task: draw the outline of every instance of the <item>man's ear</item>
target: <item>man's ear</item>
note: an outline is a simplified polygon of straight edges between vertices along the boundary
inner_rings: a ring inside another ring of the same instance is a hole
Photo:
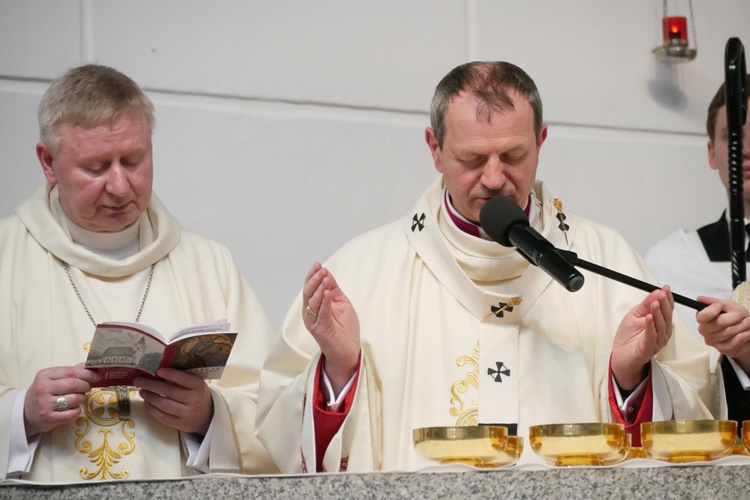
[[[715,151],[714,145],[712,141],[709,140],[707,144],[708,158],[709,166],[710,164],[711,169],[716,170],[718,169],[718,166],[716,162]]]
[[[435,167],[438,172],[442,173],[442,169],[440,153],[440,148],[439,144],[435,135],[435,130],[428,126],[425,130],[425,140],[431,153]]]
[[[543,123],[540,132],[537,138],[537,152],[538,154],[540,150],[542,145],[546,139],[547,138],[548,130],[548,125],[545,123]]]
[[[53,165],[54,157],[52,152],[48,146],[43,142],[39,142],[36,146],[36,153],[46,179],[52,186],[56,185],[57,181],[55,171]]]

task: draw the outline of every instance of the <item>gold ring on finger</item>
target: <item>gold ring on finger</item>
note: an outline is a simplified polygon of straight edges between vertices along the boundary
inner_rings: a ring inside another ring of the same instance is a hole
[[[314,321],[317,319],[318,313],[312,310],[309,306],[310,305],[306,305],[305,309],[305,313],[310,320]]]

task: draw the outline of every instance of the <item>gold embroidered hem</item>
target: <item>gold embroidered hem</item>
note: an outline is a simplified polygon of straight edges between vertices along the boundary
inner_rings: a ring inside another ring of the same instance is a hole
[[[124,456],[130,455],[136,448],[135,422],[120,415],[120,397],[115,390],[108,388],[94,389],[88,393],[83,407],[84,415],[75,420],[77,425],[75,446],[78,453],[87,454],[93,466],[92,470],[83,466],[80,471],[81,478],[86,480],[99,479],[103,480],[112,479],[126,479],[130,477],[130,471],[126,469],[114,470]],[[86,439],[92,429],[92,423],[98,427],[97,435],[93,435]],[[100,445],[95,448],[91,440],[98,440]],[[115,445],[111,444],[109,440],[110,435],[115,441]]]
[[[473,395],[478,388],[478,379],[479,345],[477,345],[472,355],[462,356],[456,360],[456,365],[460,367],[466,366],[474,368],[467,373],[464,379],[454,382],[451,387],[451,397],[450,402],[452,406],[449,411],[450,415],[458,417],[455,426],[464,426],[477,425],[478,405],[478,400],[472,399],[470,404],[465,405],[461,395],[467,392],[471,386],[474,388]]]

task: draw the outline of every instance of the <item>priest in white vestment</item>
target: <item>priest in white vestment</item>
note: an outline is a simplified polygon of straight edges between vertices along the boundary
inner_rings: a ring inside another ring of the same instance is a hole
[[[729,213],[726,209],[715,222],[703,226],[696,230],[679,229],[651,247],[644,256],[645,261],[660,282],[670,283],[678,293],[692,297],[712,296],[727,299],[731,297],[748,307],[747,282],[733,292],[733,276],[731,258]],[[697,316],[695,311],[679,304],[675,310],[693,330],[696,335],[715,349],[711,350],[712,365],[719,363],[724,376],[729,418],[741,422],[750,418],[750,335],[743,335],[717,338],[713,331],[701,322],[711,311],[702,312]],[[723,82],[717,90],[707,109],[706,127],[709,140],[707,144],[708,165],[715,170],[729,198],[729,134],[727,122],[726,90]],[[746,250],[745,261],[750,260],[750,145],[750,121],[743,125],[741,160],[744,173],[742,191],[745,217],[743,235]],[[750,75],[745,75],[745,84],[750,86]],[[739,328],[741,333],[748,328]]]
[[[673,299],[668,287],[648,293],[585,271],[583,288],[572,294],[516,252],[490,240],[478,223],[481,207],[494,196],[509,196],[526,212],[531,225],[557,248],[575,252],[580,258],[647,282],[654,280],[641,259],[616,231],[570,214],[536,177],[539,151],[548,133],[535,83],[519,68],[509,63],[469,63],[455,69],[440,82],[433,99],[432,126],[426,129],[426,141],[440,175],[403,219],[361,235],[341,248],[322,266],[315,263],[285,321],[281,338],[272,349],[262,371],[257,433],[283,472],[415,470],[433,465],[415,453],[412,433],[417,427],[504,424],[525,438],[531,425],[553,423],[622,422],[637,442],[640,421],[709,418],[722,407],[709,372],[707,351],[678,320],[672,325]],[[518,463],[540,462],[528,445]]]
[[[71,70],[51,84],[40,105],[41,140],[36,149],[47,182],[11,215],[0,221],[0,478],[61,483],[129,479],[169,479],[211,472],[256,473],[278,471],[254,434],[253,421],[255,417],[260,369],[274,334],[274,327],[225,247],[183,228],[152,193],[152,154],[153,104],[131,79],[111,68],[89,64]],[[239,335],[221,379],[208,382],[195,375],[171,369],[158,371],[159,379],[136,378],[134,387],[91,388],[100,376],[83,367],[97,322],[138,320],[167,335],[186,326],[225,319]]]

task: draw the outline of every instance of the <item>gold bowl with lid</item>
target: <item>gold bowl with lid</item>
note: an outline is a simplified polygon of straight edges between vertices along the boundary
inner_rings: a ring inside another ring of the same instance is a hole
[[[737,439],[737,422],[728,420],[678,420],[641,423],[641,430],[642,447],[647,458],[673,463],[714,460],[729,455],[732,451]]]
[[[569,423],[565,424],[549,424],[532,426],[529,430],[529,443],[536,454],[544,459],[548,465],[561,466],[590,466],[613,465],[623,460],[627,457],[631,447],[630,435],[626,433],[623,424],[615,423]]]
[[[737,450],[739,454],[750,455],[750,420],[746,420],[742,422],[741,431],[741,445],[740,443],[741,450]]]
[[[443,464],[459,463],[481,468],[495,468],[514,464],[521,455],[523,448],[523,439],[515,436],[508,436],[507,428],[503,426],[481,425],[477,426],[429,427],[413,429],[413,441],[416,452],[423,458]]]

